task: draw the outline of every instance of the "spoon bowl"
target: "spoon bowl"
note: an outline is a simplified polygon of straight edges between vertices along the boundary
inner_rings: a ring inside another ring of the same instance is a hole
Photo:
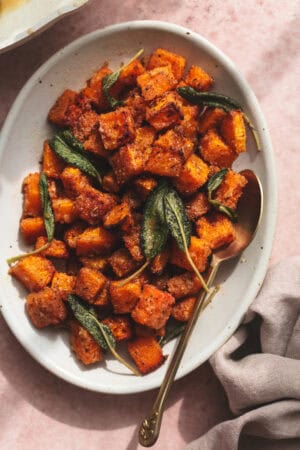
[[[211,267],[206,286],[211,287],[215,278],[216,274],[221,263],[236,257],[240,255],[243,251],[251,242],[255,235],[261,219],[263,207],[263,193],[260,181],[253,171],[249,170],[244,170],[239,173],[246,178],[247,182],[237,208],[238,222],[235,224],[236,236],[235,240],[229,245],[214,252],[211,263]],[[207,294],[204,290],[197,300],[192,314],[183,333],[180,338],[164,379],[149,415],[143,422],[139,431],[139,440],[140,444],[146,447],[152,446],[157,440],[159,435],[165,402],[175,377],[177,370],[194,327],[207,299],[210,300],[212,294]]]

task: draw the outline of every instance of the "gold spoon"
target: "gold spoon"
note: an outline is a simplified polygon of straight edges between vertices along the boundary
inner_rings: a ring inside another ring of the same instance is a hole
[[[221,263],[236,257],[249,245],[255,234],[259,224],[263,208],[263,194],[261,185],[259,180],[252,170],[244,170],[240,172],[247,180],[247,184],[244,189],[243,194],[238,204],[237,212],[238,214],[238,223],[235,224],[236,234],[236,239],[229,245],[214,252],[211,263],[211,270],[206,285],[211,286]],[[149,414],[142,423],[139,433],[139,440],[140,444],[146,447],[152,446],[158,438],[166,399],[170,390],[186,347],[190,336],[208,295],[204,290],[197,300],[191,317],[180,339],[157,396]]]

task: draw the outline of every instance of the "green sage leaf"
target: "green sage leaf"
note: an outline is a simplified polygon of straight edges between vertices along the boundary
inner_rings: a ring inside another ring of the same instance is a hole
[[[236,101],[230,97],[219,93],[203,91],[198,91],[193,88],[189,86],[186,86],[177,88],[177,92],[185,99],[194,104],[198,105],[202,105],[221,108],[227,111],[234,110],[232,109],[237,109],[243,111],[241,105]]]
[[[81,141],[78,140],[71,131],[67,129],[58,133],[58,134],[62,139],[64,141],[74,150],[80,153],[85,153],[85,150]]]
[[[171,234],[173,236],[181,250],[184,251],[189,247],[192,230],[192,226],[191,222],[188,217],[183,203],[181,199],[177,193],[174,189],[169,189],[167,193],[164,196],[164,206],[165,220]]]
[[[207,184],[207,187],[209,196],[220,186],[226,175],[228,171],[228,169],[226,168],[224,168],[213,175],[209,180]]]
[[[164,214],[164,197],[168,190],[168,184],[163,180],[150,195],[147,200],[144,211],[141,235],[141,246],[144,254],[147,259],[151,259],[158,255],[166,243],[168,235],[168,228],[165,223]]]
[[[229,207],[215,200],[211,199],[209,199],[210,203],[214,206],[214,208],[226,215],[234,222],[237,222],[238,218],[236,211]]]
[[[108,350],[109,346],[107,342],[107,338],[109,341],[111,346],[115,349],[116,342],[111,330],[108,326],[104,324],[99,322],[93,310],[88,308],[84,306],[81,300],[78,296],[69,294],[67,297],[67,300],[75,317],[80,323],[92,336],[95,340],[104,350]]]
[[[186,323],[179,323],[177,324],[171,328],[168,328],[166,331],[165,335],[163,336],[158,339],[159,344],[163,347],[165,345],[169,342],[177,337],[182,334],[186,327]]]
[[[99,173],[92,163],[87,159],[87,157],[77,151],[74,151],[72,147],[57,133],[49,142],[50,146],[55,152],[59,156],[65,161],[70,164],[76,167],[86,174],[95,178],[101,183],[102,182],[101,177]]]
[[[40,196],[42,205],[44,222],[47,235],[49,242],[53,240],[55,229],[55,225],[54,214],[52,209],[51,200],[49,195],[48,186],[48,182],[47,177],[43,171],[40,176],[39,185]]]

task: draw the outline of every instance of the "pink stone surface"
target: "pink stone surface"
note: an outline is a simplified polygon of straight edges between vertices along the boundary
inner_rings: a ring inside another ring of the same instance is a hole
[[[121,3],[115,0],[92,0],[85,8],[62,20],[51,28],[24,45],[0,57],[0,128],[19,90],[31,74],[56,51],[81,35],[110,24],[131,20],[153,19],[164,20],[186,26],[203,35],[225,52],[234,62],[251,85],[260,102],[268,123],[276,157],[279,182],[279,207],[277,229],[271,263],[300,252],[299,213],[300,199],[299,178],[300,160],[299,141],[300,19],[300,5],[298,0],[292,0],[280,2],[275,0],[234,0],[230,1],[218,0],[183,0],[147,1],[131,0]],[[10,333],[4,321],[0,319],[0,430],[0,450],[91,450],[108,449],[113,450],[142,448],[137,443],[137,429],[155,395],[155,391],[129,396],[111,396],[91,393],[68,384],[49,373],[33,360]],[[177,450],[183,448],[186,443],[198,437],[215,424],[230,417],[225,394],[207,362],[183,379],[175,383],[166,408],[160,439],[155,448],[167,450]]]

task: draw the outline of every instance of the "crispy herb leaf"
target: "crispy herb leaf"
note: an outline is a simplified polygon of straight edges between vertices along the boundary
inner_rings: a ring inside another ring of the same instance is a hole
[[[93,176],[91,177],[97,178],[100,183],[102,182],[101,177],[99,173],[92,163],[87,159],[87,157],[77,151],[74,151],[72,147],[65,141],[61,135],[57,134],[51,139],[49,143],[51,148],[55,151],[55,153],[59,156],[69,164],[73,165],[88,175]]]
[[[169,189],[167,193],[164,196],[164,204],[165,220],[170,232],[176,241],[180,249],[184,251],[189,247],[190,243],[190,239],[192,231],[192,225],[186,213],[184,205],[181,199],[177,193],[174,189]]]
[[[85,151],[82,142],[79,141],[70,130],[67,129],[58,133],[59,136],[74,150],[80,153],[84,153]]]
[[[210,202],[215,208],[216,209],[221,212],[228,216],[233,222],[237,222],[238,218],[236,211],[229,207],[215,200],[211,199],[209,199]]]
[[[44,222],[47,235],[49,243],[53,239],[55,230],[55,226],[54,215],[51,204],[48,188],[48,182],[47,177],[43,171],[40,177],[39,183],[39,187],[40,195],[43,211]]]
[[[182,334],[186,327],[186,324],[184,323],[179,323],[177,324],[171,328],[167,329],[166,333],[164,336],[160,337],[158,341],[161,346],[163,346],[167,344],[170,341]]]
[[[75,317],[88,332],[92,335],[95,340],[105,351],[109,349],[107,342],[109,338],[110,344],[113,348],[117,345],[114,337],[109,327],[106,325],[99,322],[93,310],[88,309],[87,307],[83,305],[79,297],[71,294],[67,296],[68,305],[69,304]],[[105,340],[104,333],[107,335]]]
[[[112,109],[114,109],[119,106],[123,105],[123,101],[116,99],[115,98],[111,96],[110,91],[111,87],[115,84],[119,77],[123,69],[128,66],[131,62],[138,58],[143,52],[145,50],[141,49],[136,54],[133,58],[131,58],[129,62],[116,71],[112,73],[105,76],[102,81],[102,85],[104,93],[109,104]]]
[[[209,180],[207,184],[207,187],[209,196],[218,188],[224,179],[229,169],[225,168],[221,170],[213,175]]]
[[[185,86],[177,88],[177,91],[180,95],[191,103],[199,105],[200,104],[221,108],[227,111],[234,109],[243,110],[240,104],[230,97],[225,95],[213,92],[202,91],[198,91],[193,88],[189,86]]]
[[[168,228],[165,224],[164,215],[164,197],[168,190],[168,186],[166,182],[160,182],[156,189],[151,193],[147,200],[145,207],[142,226],[141,237],[141,244],[143,252],[147,259],[152,259],[161,251],[167,241],[168,233]]]

